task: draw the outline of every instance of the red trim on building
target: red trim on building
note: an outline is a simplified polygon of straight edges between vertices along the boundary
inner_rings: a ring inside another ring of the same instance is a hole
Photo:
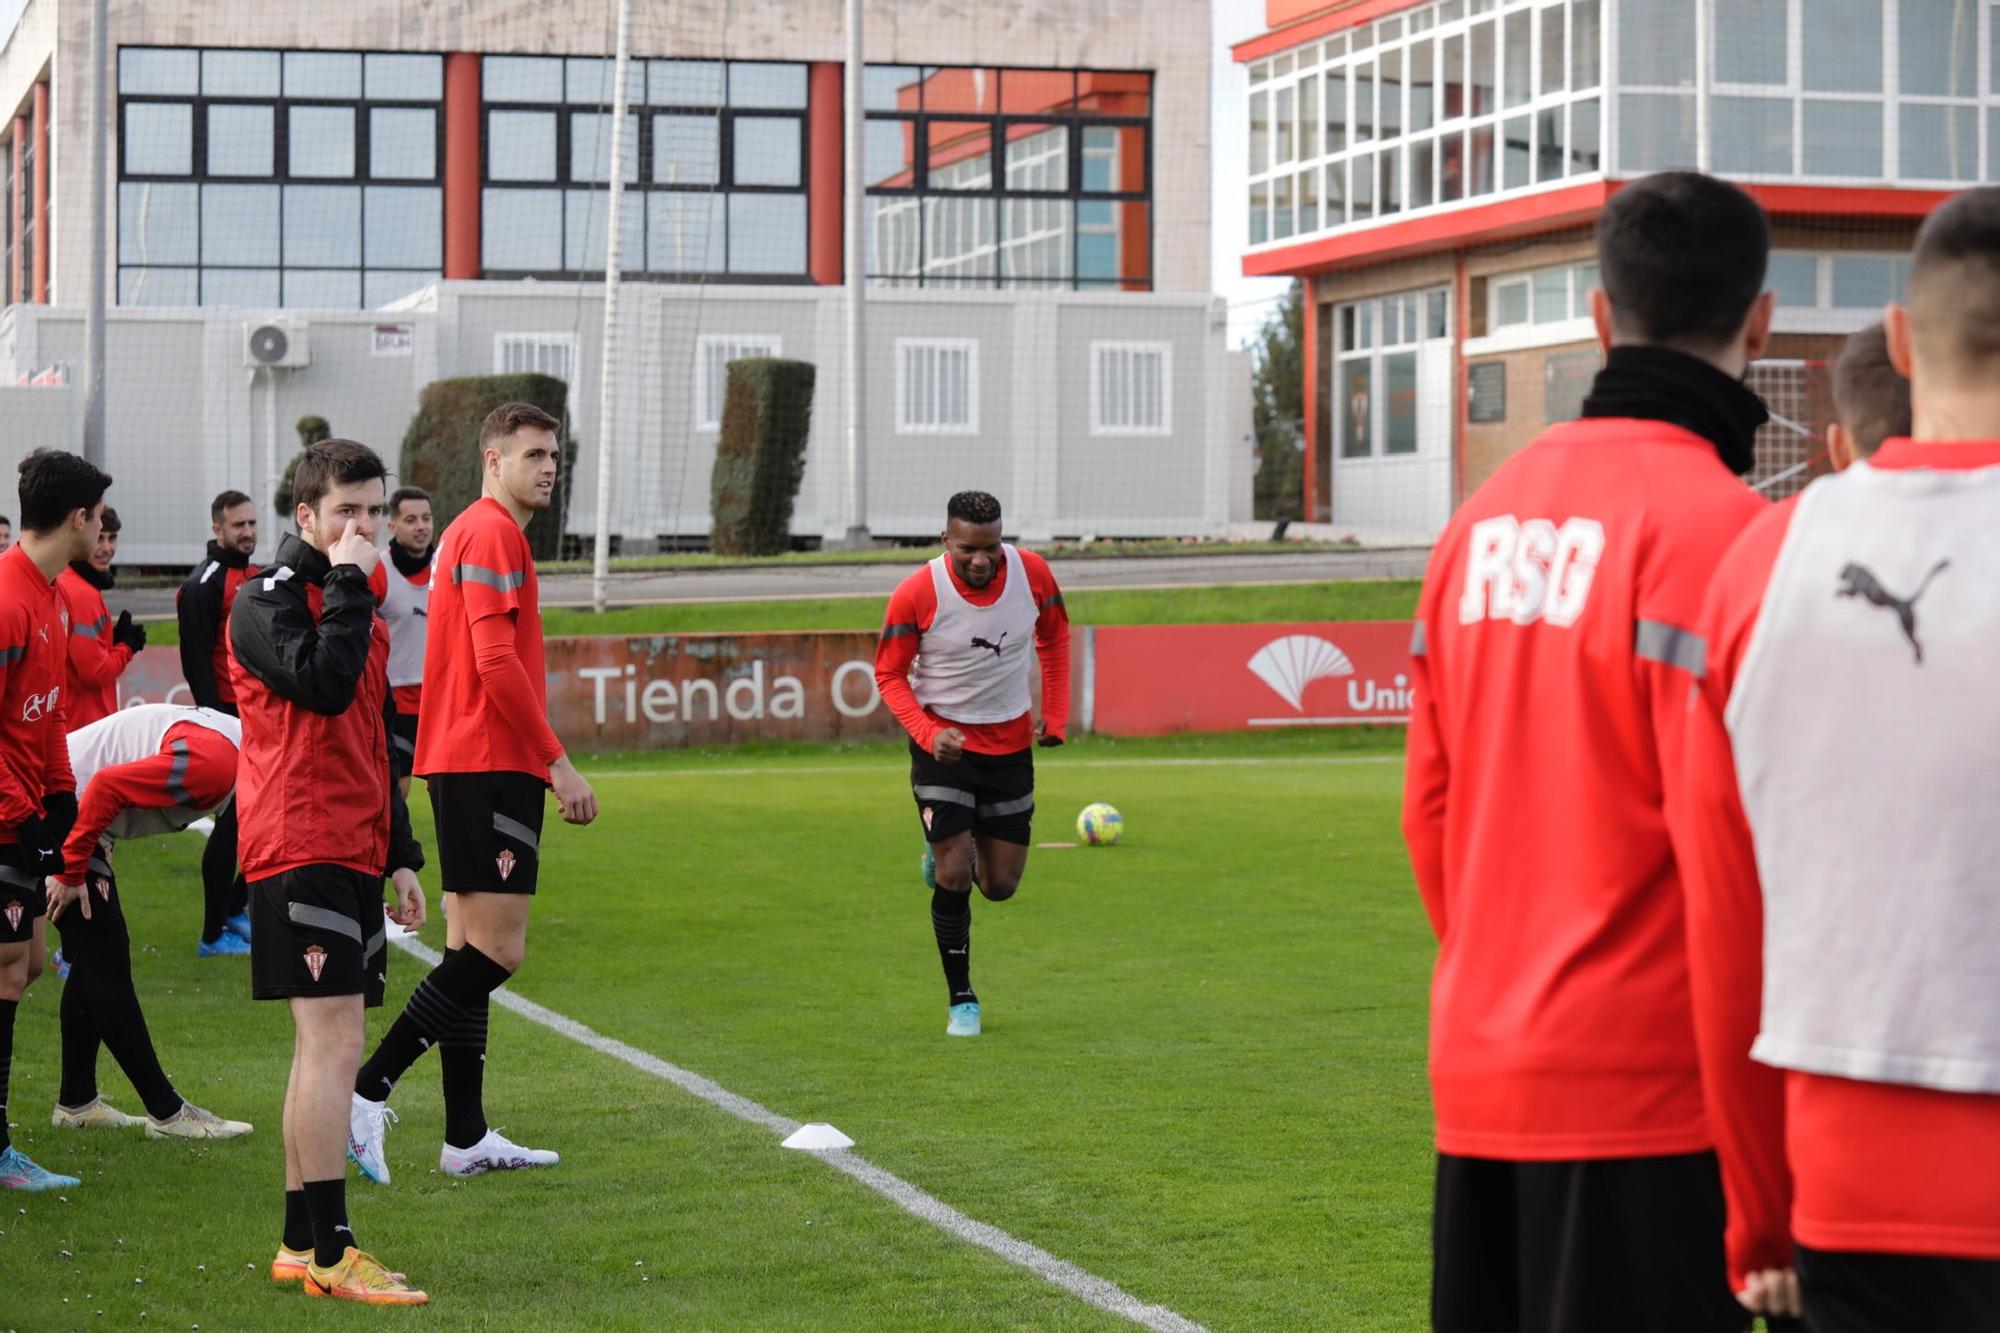
[[[1319,313],[1314,280],[1310,275],[1301,278],[1303,303],[1302,364],[1304,378],[1302,407],[1304,448],[1301,521],[1311,521],[1317,513],[1319,393]]]
[[[1746,184],[1742,187],[1772,215],[1826,215],[1899,219],[1921,218],[1953,195],[1955,191],[1882,188],[1768,184]]]
[[[18,233],[22,213],[21,180],[22,154],[29,123],[24,116],[16,115],[11,124],[11,183],[7,202],[10,212],[6,225],[15,235],[15,242],[11,249],[10,272],[7,276],[9,305],[21,303],[23,296],[24,257]]]
[[[1419,6],[1428,0],[1363,0],[1347,7],[1318,15],[1241,42],[1231,46],[1232,58],[1238,63],[1247,63],[1309,41],[1354,27],[1370,20]]]
[[[809,271],[815,284],[838,285],[844,280],[844,64],[840,62],[814,62],[809,67],[808,136],[811,147],[808,187],[809,227]]]
[[[481,68],[478,54],[455,51],[445,56],[444,106],[446,157],[443,176],[444,240],[443,276],[447,279],[477,279],[481,273]]]
[[[37,305],[49,302],[49,242],[50,236],[48,198],[49,159],[49,85],[44,80],[33,85],[32,114],[36,161],[34,177],[33,209],[36,223],[32,259],[32,299]]]
[[[1306,243],[1244,256],[1242,270],[1245,276],[1273,276],[1332,271],[1445,250],[1461,245],[1516,237],[1591,222],[1618,186],[1610,181],[1593,183],[1462,209],[1364,230],[1343,232]]]

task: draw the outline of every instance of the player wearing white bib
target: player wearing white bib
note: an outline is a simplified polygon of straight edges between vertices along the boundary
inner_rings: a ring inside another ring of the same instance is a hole
[[[380,610],[390,632],[389,681],[397,708],[391,735],[398,784],[407,798],[414,758],[421,697],[430,587],[434,557],[432,504],[429,494],[419,487],[403,486],[389,496],[390,543],[386,552],[395,571],[386,575]]]
[[[1069,709],[1069,623],[1060,591],[1046,560],[1002,542],[1001,504],[986,492],[967,491],[950,498],[942,553],[901,583],[890,599],[875,663],[879,693],[911,737],[912,788],[926,837],[926,880],[932,889],[932,922],[949,992],[948,1036],[979,1036],[982,1013],[969,977],[970,889],[975,885],[992,902],[1012,897],[1025,870],[1034,805],[1032,747],[1062,745]],[[1043,720],[1033,721],[1030,671],[1038,654],[1043,682]]]

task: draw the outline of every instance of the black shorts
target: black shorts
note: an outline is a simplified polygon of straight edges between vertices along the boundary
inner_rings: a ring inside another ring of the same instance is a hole
[[[112,868],[101,852],[89,858],[84,884],[91,915],[86,920],[81,902],[72,902],[63,912],[56,924],[65,958],[71,963],[88,962],[101,958],[130,958],[130,938]]]
[[[253,998],[261,999],[363,994],[367,1008],[382,1005],[386,981],[386,938],[382,878],[341,866],[314,863],[251,883]]]
[[[547,790],[543,779],[515,771],[433,774],[427,782],[435,819],[435,834],[442,890],[451,893],[484,892],[535,894],[538,885],[539,847]]]
[[[1561,1333],[1613,1329],[1628,1333],[1742,1333],[1750,1320],[1729,1289],[1723,1238],[1724,1198],[1714,1152],[1670,1156],[1595,1160],[1520,1162],[1440,1155],[1437,1166],[1433,1234],[1432,1322],[1435,1333]]]
[[[1806,1310],[1806,1327],[1814,1333],[1899,1333],[1903,1330],[1964,1330],[2000,1328],[2000,1261],[1916,1255],[1817,1251],[1799,1245],[1796,1257]]]
[[[1033,750],[1025,749],[1006,755],[991,755],[965,751],[956,763],[942,763],[911,741],[911,786],[927,841],[936,844],[964,832],[1024,846],[1030,843],[1034,801]]]
[[[418,725],[418,714],[398,711],[393,717],[390,735],[392,776],[399,780],[412,776]]]
[[[45,915],[47,907],[42,874],[27,867],[25,857],[16,843],[0,847],[0,943],[20,943],[32,940],[34,920]]]

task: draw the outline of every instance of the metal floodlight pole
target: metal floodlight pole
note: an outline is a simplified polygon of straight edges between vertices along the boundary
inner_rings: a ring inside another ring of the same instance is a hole
[[[105,464],[105,371],[107,276],[107,205],[105,181],[108,157],[109,69],[108,0],[94,0],[90,44],[89,177],[87,195],[89,267],[86,316],[82,447],[84,459],[101,467]]]
[[[844,183],[845,191],[844,261],[846,293],[846,530],[844,544],[853,550],[868,547],[865,405],[865,242],[864,107],[863,0],[846,0],[845,139]]]
[[[617,312],[621,263],[621,225],[624,176],[622,167],[628,107],[627,76],[629,65],[630,0],[619,0],[614,64],[607,227],[596,483],[596,516],[593,563],[593,609],[599,613],[606,611],[609,577],[611,456],[615,435],[615,367],[618,349]]]

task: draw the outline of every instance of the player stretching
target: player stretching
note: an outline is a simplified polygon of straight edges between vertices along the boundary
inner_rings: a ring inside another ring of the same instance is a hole
[[[16,1010],[25,988],[41,972],[46,955],[45,878],[61,869],[61,848],[76,820],[77,806],[65,735],[63,705],[69,613],[55,582],[69,562],[83,558],[96,546],[103,494],[112,479],[87,461],[67,453],[41,449],[20,463],[21,540],[0,559],[0,1187],[33,1191],[78,1186],[79,1179],[46,1172],[9,1143],[7,1104]]]
[[[414,759],[421,698],[430,581],[434,555],[432,505],[427,491],[407,485],[389,495],[390,544],[387,552],[395,573],[384,578],[381,611],[390,632],[389,678],[396,702],[395,734],[400,790],[407,796]]]
[[[130,941],[115,878],[113,842],[122,839],[178,831],[226,802],[237,780],[239,725],[237,719],[209,710],[153,703],[120,710],[69,735],[68,750],[80,797],[80,814],[65,844],[62,873],[48,880],[49,920],[59,928],[70,967],[61,1002],[62,1080],[51,1123],[60,1128],[119,1128],[143,1124],[148,1138],[230,1138],[251,1132],[251,1124],[221,1118],[184,1100],[160,1066],[132,980]],[[98,1046],[108,1047],[147,1109],[145,1120],[121,1112],[102,1100],[95,1080]]]
[[[338,438],[311,445],[300,458],[294,481],[298,535],[283,538],[275,565],[246,586],[230,622],[234,683],[243,714],[238,792],[243,810],[241,853],[252,891],[254,996],[288,1001],[297,1034],[284,1114],[286,1169],[285,1228],[273,1278],[302,1278],[306,1294],[379,1304],[421,1304],[428,1298],[355,1245],[345,1206],[345,1125],[347,1101],[365,1037],[364,1007],[382,1003],[386,969],[382,881],[388,868],[399,904],[390,915],[412,930],[424,922],[424,899],[415,871],[423,863],[392,776],[387,717],[393,707],[387,682],[388,636],[367,581],[380,556],[373,541],[384,510],[385,468],[372,449]]]
[[[449,524],[439,543],[428,618],[424,721],[418,735],[415,772],[428,780],[448,922],[446,957],[421,983],[353,1084],[349,1152],[366,1176],[384,1184],[390,1179],[382,1138],[392,1115],[385,1103],[396,1081],[431,1045],[439,1046],[447,1126],[439,1166],[450,1176],[556,1164],[557,1153],[515,1145],[488,1126],[482,1100],[490,995],[521,967],[531,899],[537,887],[545,789],[552,786],[565,821],[586,825],[597,816],[596,796],[568,759],[546,720],[546,677],[537,580],[524,527],[550,501],[558,467],[557,421],[533,405],[510,402],[489,413],[479,435],[485,476],[482,497]]]
[[[1693,1048],[1680,884],[1663,817],[1662,784],[1677,755],[1700,644],[1690,634],[1709,577],[1728,542],[1765,506],[1742,482],[1767,411],[1741,378],[1765,343],[1774,298],[1762,290],[1769,236],[1763,211],[1738,188],[1691,173],[1660,173],[1629,185],[1609,202],[1596,228],[1604,290],[1591,295],[1599,341],[1609,353],[1578,421],[1554,427],[1501,467],[1453,517],[1434,549],[1419,603],[1403,820],[1419,891],[1441,945],[1432,988],[1430,1059],[1437,1146],[1432,1322],[1439,1331],[1552,1328],[1740,1332],[1745,1319],[1725,1281],[1721,1187]]]
[[[1032,747],[1062,745],[1069,707],[1069,623],[1059,588],[1045,559],[1002,542],[1001,504],[990,494],[968,490],[950,498],[941,554],[898,585],[889,602],[876,659],[876,680],[882,697],[911,738],[911,785],[926,839],[925,874],[932,891],[931,918],[948,989],[948,1036],[978,1036],[981,1031],[981,1006],[969,978],[970,890],[975,885],[992,902],[1013,897],[1026,867],[1034,802]],[[1041,657],[1044,720],[1033,723],[1030,686],[1031,658]]]
[[[72,562],[58,580],[72,616],[68,648],[69,694],[66,704],[67,725],[73,731],[89,725],[118,709],[117,680],[146,641],[146,628],[135,623],[129,610],[122,611],[114,625],[102,595],[116,584],[113,568],[121,525],[114,508],[105,505],[98,542],[86,560]]]
[[[235,716],[238,710],[228,660],[228,621],[240,588],[258,572],[249,560],[257,544],[257,509],[248,495],[228,489],[211,501],[211,537],[204,557],[176,593],[182,669],[194,704]],[[238,815],[233,801],[218,814],[203,855],[204,917],[198,956],[247,955],[250,928],[245,887],[238,873]]]

